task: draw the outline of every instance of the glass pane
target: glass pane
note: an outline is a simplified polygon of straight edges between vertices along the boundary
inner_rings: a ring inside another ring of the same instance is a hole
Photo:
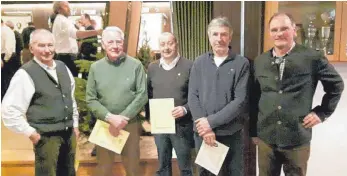
[[[328,55],[334,55],[334,31],[336,6],[336,2],[326,2],[322,1],[318,2],[313,1],[301,2],[288,2],[280,1],[279,4],[279,12],[284,12],[288,13],[292,15],[297,25],[297,34],[296,42],[326,53]]]

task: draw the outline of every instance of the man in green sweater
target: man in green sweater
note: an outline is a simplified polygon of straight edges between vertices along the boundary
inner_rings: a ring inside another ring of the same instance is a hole
[[[141,62],[127,55],[123,52],[124,34],[122,30],[117,27],[108,27],[103,31],[102,38],[102,46],[108,56],[92,64],[89,73],[86,91],[86,100],[89,107],[98,119],[108,122],[110,126],[109,132],[114,136],[118,136],[120,130],[123,129],[131,133],[123,150],[122,159],[126,172],[126,176],[136,176],[141,175],[139,171],[139,159],[140,153],[139,149],[140,129],[140,124],[137,120],[137,115],[148,101],[146,86],[146,76]],[[98,163],[95,174],[99,176],[112,176],[112,169],[115,153],[97,145],[97,159]]]

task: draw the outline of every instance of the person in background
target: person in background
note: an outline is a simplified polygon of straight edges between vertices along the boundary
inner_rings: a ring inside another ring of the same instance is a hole
[[[53,59],[55,53],[54,40],[52,33],[44,29],[39,29],[32,32],[30,39],[30,50],[33,54],[34,58],[22,66],[15,74],[12,79],[8,90],[3,100],[1,115],[4,126],[15,132],[25,135],[30,139],[33,145],[35,156],[35,176],[76,176],[74,165],[75,160],[76,140],[79,134],[78,125],[78,118],[79,116],[76,103],[74,96],[75,86],[75,82],[71,73],[64,63]]]
[[[78,69],[74,62],[77,58],[78,51],[77,38],[81,39],[93,36],[99,35],[102,33],[102,29],[98,30],[93,30],[81,31],[77,30],[72,22],[67,18],[71,15],[70,10],[69,2],[65,1],[54,1],[53,9],[55,16],[52,17],[54,20],[52,28],[52,32],[55,38],[55,43],[57,56],[57,60],[63,61],[68,67],[71,71],[75,78],[78,76]]]
[[[32,59],[33,56],[30,51],[29,48],[30,34],[36,29],[34,24],[33,22],[29,22],[27,27],[23,29],[22,34],[23,44],[22,57],[21,62],[22,60],[22,64],[24,64]]]
[[[296,34],[296,26],[293,18],[290,14],[282,13],[276,13],[271,18],[269,22],[270,28],[269,34],[274,44],[273,48],[257,57],[254,61],[254,66],[252,70],[253,79],[250,109],[250,134],[255,144],[258,144],[258,156],[259,176],[280,176],[282,165],[285,175],[306,176],[307,164],[310,154],[310,143],[312,136],[312,128],[325,120],[333,113],[340,99],[344,86],[343,81],[341,77],[323,54],[319,52],[294,42]],[[312,109],[312,103],[314,94],[319,80],[322,84],[325,92],[321,104]]]
[[[93,36],[85,38],[86,41],[82,42],[80,49],[80,59],[92,61],[96,60],[95,56],[97,52],[97,47],[93,45],[97,44],[97,36]],[[87,14],[82,14],[80,20],[81,23],[85,30],[95,30],[91,23],[91,19],[89,15]]]
[[[21,35],[18,31],[14,29],[14,25],[12,21],[8,21],[7,20],[6,25],[11,28],[15,35],[16,44],[15,49],[15,59],[11,61],[13,61],[12,74],[13,74],[20,68],[21,64],[21,52],[23,48],[23,41]]]
[[[4,96],[8,88],[11,79],[13,75],[12,66],[13,68],[13,63],[15,63],[16,56],[15,53],[16,41],[14,32],[1,20],[1,58],[2,62],[1,77],[1,101],[3,100],[3,96]]]

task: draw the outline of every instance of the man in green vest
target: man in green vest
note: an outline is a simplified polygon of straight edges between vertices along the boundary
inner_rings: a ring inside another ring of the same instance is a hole
[[[35,176],[76,176],[74,165],[75,158],[76,140],[79,134],[78,125],[78,114],[76,102],[74,98],[75,82],[73,77],[70,71],[63,62],[59,61],[53,60],[55,48],[54,45],[54,37],[51,32],[44,29],[40,29],[35,31],[31,34],[30,41],[30,51],[34,56],[33,60],[29,61],[16,72],[12,79],[8,90],[4,98],[2,106],[2,118],[5,126],[15,132],[23,134],[29,137],[34,146],[35,160]]]
[[[131,133],[124,147],[122,154],[122,159],[126,172],[126,176],[137,176],[142,175],[139,170],[139,159],[140,153],[139,149],[140,131],[140,124],[137,119],[137,115],[142,109],[148,100],[146,84],[146,78],[143,66],[140,61],[125,54],[123,50],[124,38],[124,34],[122,30],[117,27],[107,27],[102,34],[102,46],[106,53],[106,57],[97,61],[91,65],[86,90],[86,100],[89,107],[98,119],[108,122],[110,125],[110,131],[113,136],[118,136],[121,129]],[[97,145],[97,159],[98,163],[95,176],[111,176],[115,153]]]

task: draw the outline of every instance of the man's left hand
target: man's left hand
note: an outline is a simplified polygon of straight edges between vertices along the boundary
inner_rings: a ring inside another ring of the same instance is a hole
[[[203,136],[207,133],[212,131],[212,130],[208,121],[206,117],[202,117],[202,118],[197,119],[195,122],[199,136]]]
[[[80,132],[78,127],[74,127],[73,131],[74,131],[76,138],[77,140],[79,137]]]
[[[318,116],[315,112],[313,112],[309,113],[303,120],[303,124],[302,125],[306,128],[311,128],[318,124],[322,122]]]
[[[179,106],[175,107],[172,111],[172,116],[176,119],[184,116],[185,115],[185,111],[183,106]]]

